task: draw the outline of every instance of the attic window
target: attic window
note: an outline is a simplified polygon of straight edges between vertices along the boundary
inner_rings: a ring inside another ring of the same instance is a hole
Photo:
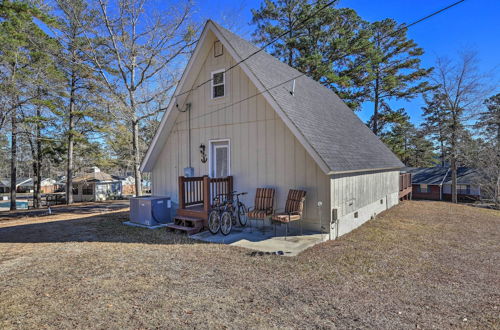
[[[221,71],[212,72],[212,97],[213,99],[223,97],[225,94],[225,75],[224,70],[219,70]]]
[[[223,47],[222,43],[218,40],[214,42],[214,57],[218,57],[222,55],[223,55]]]

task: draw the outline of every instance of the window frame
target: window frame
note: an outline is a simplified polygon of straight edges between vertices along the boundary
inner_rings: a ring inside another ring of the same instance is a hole
[[[432,192],[430,190],[430,188],[428,184],[419,184],[419,192],[422,193],[428,193]],[[425,190],[421,189],[424,188],[421,186],[425,186]]]
[[[227,176],[231,176],[231,144],[230,139],[213,139],[209,140],[209,153],[208,157],[209,167],[209,176],[212,178],[216,178],[215,173],[216,168],[215,155],[215,149],[213,148],[217,148],[216,144],[219,143],[223,142],[227,142],[227,144],[223,146],[219,146],[219,148],[223,147],[227,147],[228,151],[227,156],[228,154],[227,165]]]
[[[464,184],[457,184],[457,194],[466,195],[470,195],[470,185]],[[462,189],[462,187],[465,187],[465,189]]]
[[[94,191],[95,192],[92,184],[90,184],[82,186],[82,196],[90,196],[94,195]],[[91,193],[88,193],[90,189]]]
[[[220,99],[225,97],[227,93],[226,84],[226,82],[225,69],[219,69],[221,70],[212,71],[211,74],[211,99],[214,100]],[[222,85],[224,90],[224,94],[221,96],[214,97],[214,87],[220,86]],[[222,73],[223,81],[221,84],[214,84],[214,75],[218,73]]]

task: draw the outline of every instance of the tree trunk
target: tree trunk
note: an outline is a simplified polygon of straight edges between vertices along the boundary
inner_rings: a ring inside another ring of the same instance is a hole
[[[497,156],[496,158],[497,164],[496,168],[497,172],[496,190],[495,197],[495,202],[498,208],[500,205],[500,114],[498,114],[497,124]]]
[[[458,126],[457,125],[457,121],[455,116],[453,116],[453,121],[451,127],[451,161],[452,183],[451,189],[452,199],[452,203],[456,203],[458,202],[457,197],[457,167],[456,142],[457,134],[456,130]]]
[[[17,169],[16,165],[17,159],[17,113],[16,109],[12,110],[11,119],[11,163],[10,174],[11,178],[10,187],[10,210],[17,210],[16,199],[16,187]]]
[[[135,186],[136,196],[141,196],[142,194],[142,189],[140,168],[140,161],[139,138],[139,124],[137,119],[132,120],[133,138],[133,150],[134,164],[134,168]]]
[[[375,80],[374,100],[374,108],[373,121],[373,125],[372,130],[375,135],[378,135],[378,126],[379,98],[379,81],[378,74]]]
[[[40,107],[37,107],[37,115],[38,121],[36,125],[36,158],[33,169],[34,171],[34,176],[35,180],[34,185],[34,208],[41,208],[41,174],[42,156],[41,133],[41,124],[39,120],[41,116],[41,112]]]
[[[451,163],[452,183],[451,189],[452,195],[452,201],[453,203],[457,203],[458,202],[457,195],[457,166],[456,162],[455,155],[452,155],[451,159]]]
[[[69,112],[68,117],[68,143],[67,160],[66,183],[66,202],[68,205],[73,203],[73,165],[74,143],[74,114],[75,100],[76,78],[74,71],[71,77]]]
[[[440,144],[441,152],[441,166],[444,167],[445,165],[445,151],[444,142],[441,138]]]

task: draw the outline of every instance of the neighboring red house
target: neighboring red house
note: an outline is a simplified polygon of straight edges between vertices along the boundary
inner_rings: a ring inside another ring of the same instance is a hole
[[[50,178],[46,178],[41,181],[41,192],[42,194],[53,193],[64,187],[64,186],[59,183],[55,180]]]
[[[113,176],[114,179],[117,180],[121,181],[122,187],[122,195],[127,196],[135,196],[135,181],[134,177],[130,176],[125,177],[117,176]]]
[[[413,199],[442,200],[451,200],[451,171],[449,167],[438,166],[430,168],[416,168],[408,170],[412,175],[412,195]],[[457,196],[460,201],[467,201],[480,200],[480,194],[479,176],[476,170],[464,167],[457,168]]]

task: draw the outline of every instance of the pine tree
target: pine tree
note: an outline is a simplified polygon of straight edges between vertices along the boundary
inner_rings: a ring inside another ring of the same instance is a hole
[[[371,123],[371,127],[374,133],[378,134],[380,130],[379,115],[380,108],[383,103],[393,99],[402,99],[409,100],[432,88],[427,81],[421,81],[425,78],[432,72],[432,69],[425,69],[420,67],[421,61],[420,57],[425,52],[412,40],[407,38],[406,29],[390,18],[370,24],[371,35],[371,41],[374,49],[367,56],[367,60],[371,69],[372,79],[366,87],[366,94],[369,101],[373,102],[374,109]]]
[[[11,166],[10,177],[11,210],[16,210],[16,194],[18,133],[21,107],[28,105],[40,97],[40,92],[44,90],[49,80],[48,76],[53,75],[50,54],[56,45],[55,41],[37,24],[37,20],[50,26],[55,24],[54,20],[36,7],[24,1],[1,1],[0,6],[0,92],[5,102],[1,111],[3,118],[10,115],[11,123]]]
[[[105,112],[106,106],[106,90],[102,83],[102,80],[88,55],[88,45],[86,29],[90,29],[96,25],[95,13],[90,10],[86,1],[80,0],[57,0],[59,15],[59,32],[58,37],[62,46],[59,55],[61,62],[60,68],[64,71],[66,81],[64,102],[66,110],[64,116],[67,149],[66,156],[66,204],[73,204],[73,185],[74,167],[75,145],[79,143],[87,143],[87,139],[102,131],[102,119],[109,119]]]
[[[313,3],[309,1],[274,1],[266,0],[258,10],[252,10],[253,17],[252,21],[257,27],[253,35],[255,43],[264,45],[276,40],[269,48],[270,54],[311,77],[334,91],[353,109],[358,109],[364,98],[364,87],[369,80],[370,76],[366,67],[367,63],[362,63],[361,59],[370,48],[368,24],[360,18],[354,10],[347,8],[335,8],[331,6],[327,7],[328,1],[320,0]],[[277,40],[276,38],[288,31],[287,35]]]
[[[493,143],[497,147],[500,153],[500,93],[490,97],[483,102],[486,108],[483,112],[479,113],[479,116],[475,125],[475,128],[479,129],[486,140]]]
[[[413,167],[425,167],[434,165],[434,155],[432,143],[425,138],[425,134],[419,130],[410,122],[410,118],[404,109],[392,110],[386,106],[385,111],[381,112],[380,122],[381,126],[380,138],[400,159],[406,166]]]
[[[480,157],[474,158],[483,176],[482,188],[491,196],[496,206],[500,208],[500,94],[497,94],[487,99],[484,103],[486,109],[480,113],[474,126],[479,132],[484,141],[480,150]]]
[[[425,120],[423,124],[423,130],[437,142],[438,146],[440,161],[440,166],[445,166],[448,154],[449,126],[449,113],[445,110],[444,99],[442,95],[435,93],[430,96],[424,95],[425,105],[422,109]]]

